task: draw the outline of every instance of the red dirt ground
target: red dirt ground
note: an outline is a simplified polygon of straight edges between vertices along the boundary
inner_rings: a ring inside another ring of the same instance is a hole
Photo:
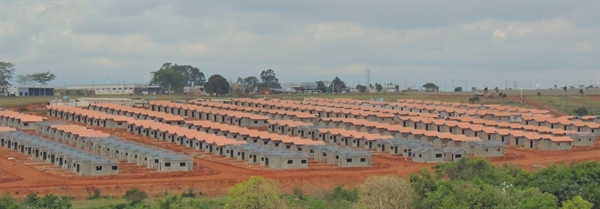
[[[132,135],[124,131],[90,127],[122,138],[171,150],[183,152],[194,156],[194,172],[161,173],[146,169],[130,164],[124,164],[125,173],[121,176],[109,177],[82,177],[73,175],[49,164],[30,162],[26,156],[5,148],[0,148],[0,193],[9,193],[21,199],[30,193],[64,195],[68,195],[81,200],[92,193],[93,189],[99,189],[103,195],[120,196],[133,187],[146,191],[150,196],[157,197],[162,195],[166,191],[173,193],[180,193],[190,188],[205,195],[214,196],[226,194],[230,186],[247,179],[251,176],[262,176],[278,180],[283,191],[290,192],[295,188],[300,188],[308,194],[332,188],[343,183],[350,187],[357,187],[367,178],[373,175],[392,174],[406,177],[423,168],[429,168],[435,164],[414,163],[409,159],[393,155],[374,153],[372,157],[373,166],[368,168],[341,168],[323,163],[309,161],[310,167],[306,169],[282,170],[272,170],[256,165],[212,155],[164,142],[159,142],[153,139]],[[569,151],[543,151],[527,150],[520,147],[508,146],[505,150],[506,156],[501,157],[489,158],[494,164],[500,165],[505,164],[515,165],[528,170],[538,170],[550,164],[600,160],[600,144],[590,147],[579,147]],[[58,119],[49,117],[50,122]],[[16,160],[7,160],[11,156]]]

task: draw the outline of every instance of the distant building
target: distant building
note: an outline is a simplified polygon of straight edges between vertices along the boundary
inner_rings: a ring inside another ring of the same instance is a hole
[[[161,90],[160,86],[152,86],[144,84],[93,84],[91,85],[74,85],[66,87],[69,90],[87,90],[91,92],[90,94],[103,95],[126,95],[130,94],[141,95],[151,95],[160,94]]]
[[[302,93],[306,93],[310,92],[317,91],[318,84],[315,82],[289,82],[287,83],[282,83],[281,85],[284,90],[294,92]]]
[[[16,85],[8,87],[8,92],[10,95],[21,96],[54,96],[54,86],[46,85],[22,85],[18,84],[20,85]]]

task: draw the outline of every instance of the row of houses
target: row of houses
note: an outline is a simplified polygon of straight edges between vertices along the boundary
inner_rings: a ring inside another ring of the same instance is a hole
[[[22,130],[34,130],[36,126],[35,125],[36,123],[44,121],[44,118],[37,116],[16,112],[5,110],[1,111],[0,112],[0,126],[3,126],[15,128]]]
[[[119,175],[119,165],[118,161],[111,159],[107,157],[90,153],[58,143],[47,140],[15,130],[0,130],[0,145],[9,149],[12,149],[30,156],[32,159],[47,162],[83,176]]]
[[[134,121],[134,119],[128,117],[116,115],[111,115],[93,111],[69,106],[49,106],[46,111],[48,116],[57,117],[61,119],[74,121],[80,123],[92,126],[96,126],[106,128],[127,128],[128,124]]]
[[[66,144],[69,144],[77,148],[110,158],[127,162],[164,172],[173,171],[189,171],[193,170],[193,158],[186,155],[127,141],[113,137],[111,135],[76,125],[53,124],[45,123],[40,123],[36,129],[36,134],[49,137]]]
[[[410,127],[415,129],[436,130],[439,132],[450,132],[454,134],[461,134],[471,136],[479,137],[484,140],[491,140],[495,138],[499,141],[516,145],[521,145],[528,148],[555,149],[553,148],[564,149],[569,149],[569,140],[561,137],[567,136],[573,140],[575,145],[584,146],[595,144],[594,128],[596,124],[590,124],[594,126],[590,127],[577,127],[577,124],[563,124],[561,129],[549,127],[548,128],[542,127],[522,126],[517,123],[500,122],[492,120],[487,120],[468,117],[451,117],[450,120],[444,120],[431,118],[413,117],[399,117],[398,122],[404,127]],[[543,135],[540,137],[537,135],[530,136],[530,140],[517,138],[524,134],[520,133],[515,133],[518,137],[509,141],[509,132],[501,130],[496,132],[494,128],[504,128],[506,127],[511,128],[508,130],[532,131]],[[382,126],[386,125],[376,123],[369,128],[365,121],[363,129],[377,128],[377,125]],[[453,123],[452,120],[463,121],[467,121],[470,123]],[[550,140],[554,142],[541,142],[542,146],[537,145],[539,140],[546,141]],[[476,125],[478,123],[493,127],[489,128]],[[318,122],[322,123],[324,119],[322,119]],[[547,139],[543,140],[544,135]],[[247,98],[242,101],[248,101]],[[249,101],[245,104],[251,104]],[[343,119],[347,121],[352,119]],[[580,133],[572,133],[576,131]]]
[[[156,112],[144,109],[127,106],[112,104],[90,104],[88,107],[89,110],[115,115],[130,117],[139,120],[153,120],[159,122],[169,124],[178,125],[183,124],[184,118],[179,116],[165,113]]]

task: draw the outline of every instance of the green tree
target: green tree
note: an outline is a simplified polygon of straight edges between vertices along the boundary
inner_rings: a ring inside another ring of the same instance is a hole
[[[287,208],[287,206],[281,198],[280,196],[280,192],[277,188],[277,181],[254,176],[248,180],[237,184],[229,189],[227,204],[225,205],[225,209],[272,209]]]
[[[457,92],[462,92],[462,87],[455,87],[454,91]]]
[[[317,90],[323,93],[326,92],[327,92],[327,87],[324,83],[324,81],[318,81],[316,82],[317,84]]]
[[[140,203],[148,197],[146,193],[146,192],[140,190],[136,188],[135,188],[128,190],[123,197],[126,200],[132,205],[135,205]]]
[[[479,96],[475,96],[473,97],[472,97],[468,99],[469,103],[474,104],[476,102],[480,101],[480,100]]]
[[[27,205],[35,205],[37,202],[39,198],[36,193],[31,193],[27,195],[23,203]]]
[[[423,88],[427,91],[439,91],[439,87],[436,84],[432,83],[427,83],[423,85]]]
[[[16,200],[9,194],[7,193],[1,197],[0,198],[0,209],[21,209],[22,207],[17,200]]]
[[[48,194],[38,199],[35,204],[34,208],[55,209],[68,209],[72,208],[72,204],[70,199],[68,197],[60,196],[55,196],[51,194]]]
[[[43,85],[47,85],[49,81],[55,80],[56,76],[54,73],[50,73],[49,71],[41,73],[36,73],[32,74],[33,80],[38,83]]]
[[[375,88],[378,92],[382,92],[383,88],[383,86],[381,84],[377,83],[375,84]]]
[[[246,93],[250,93],[250,92],[254,91],[254,89],[258,87],[260,83],[258,79],[254,76],[251,76],[244,78],[243,81]]]
[[[205,81],[205,77],[204,73],[200,71],[197,67],[195,67],[188,65],[176,65],[178,64],[171,65],[171,63],[164,63],[169,66],[169,68],[181,74],[184,78],[183,83],[184,86],[191,86],[204,85]]]
[[[151,72],[152,78],[149,85],[157,85],[161,87],[161,89],[168,91],[175,91],[179,92],[183,91],[184,84],[186,79],[182,74],[171,69],[170,70],[170,66],[165,66],[161,67],[158,71]],[[169,62],[165,64],[170,64]]]
[[[0,95],[2,95],[9,92],[7,92],[7,87],[11,86],[10,81],[11,80],[12,80],[15,69],[13,64],[9,62],[0,61]]]
[[[267,69],[269,70],[263,71],[261,72],[260,77],[262,83],[261,84],[262,87],[265,88],[281,88],[281,86],[275,72],[271,69]]]
[[[356,89],[361,93],[365,93],[367,89],[367,86],[361,85],[360,84],[356,86]]]
[[[213,93],[217,95],[218,96],[227,94],[229,91],[229,84],[225,78],[218,74],[216,74],[211,76],[208,80],[205,85],[205,90],[209,93]]]
[[[332,92],[341,92],[341,88],[342,89],[348,88],[347,87],[343,81],[340,78],[336,76],[331,83],[329,87],[331,93]]]
[[[341,184],[337,186],[331,191],[325,195],[325,199],[328,200],[342,200],[354,203],[358,201],[359,194],[357,189],[352,189],[348,190],[343,188],[345,184]]]
[[[488,87],[485,87],[484,89],[484,93],[487,94],[488,92]]]
[[[521,190],[516,190],[510,197],[510,203],[514,203],[515,208],[524,209],[535,209],[544,208],[550,209],[557,208],[557,198],[553,195],[549,193],[542,192],[537,188],[530,188],[532,187]]]
[[[359,205],[364,208],[392,209],[411,208],[412,202],[414,198],[414,192],[409,182],[401,177],[388,175],[384,176],[373,176],[368,178],[363,184],[359,190]]]
[[[581,196],[577,195],[571,200],[567,200],[562,202],[562,206],[561,209],[592,209],[594,205],[594,204],[591,203],[583,199]]]
[[[586,107],[580,107],[578,108],[577,108],[574,110],[573,111],[574,114],[580,116],[588,115],[588,111]]]

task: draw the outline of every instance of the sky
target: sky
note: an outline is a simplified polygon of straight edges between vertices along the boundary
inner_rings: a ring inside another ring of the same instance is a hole
[[[350,86],[366,83],[369,69],[371,83],[394,83],[404,87],[419,87],[428,82],[437,83],[441,90],[450,90],[454,87],[500,88],[521,86],[525,89],[536,88],[536,82],[543,88],[581,84],[600,84],[600,6],[598,1],[386,1],[98,1],[49,1],[0,1],[0,60],[15,64],[17,74],[51,71],[58,76],[51,84],[56,86],[97,83],[147,83],[150,79],[150,72],[158,70],[164,62],[197,67],[207,76],[218,74],[235,81],[238,77],[259,76],[262,70],[273,69],[281,82],[311,82],[319,80],[333,80],[337,75]]]

